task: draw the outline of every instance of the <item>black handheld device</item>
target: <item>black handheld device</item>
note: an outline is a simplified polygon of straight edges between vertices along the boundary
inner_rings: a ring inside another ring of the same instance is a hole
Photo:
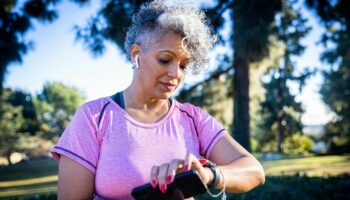
[[[200,178],[198,174],[195,170],[191,170],[176,174],[174,180],[171,184],[167,186],[167,190],[166,193],[162,193],[159,189],[159,187],[153,188],[150,183],[143,185],[137,187],[132,190],[132,196],[137,200],[164,200],[171,199],[174,194],[174,191],[178,189],[182,192],[184,198],[188,198],[205,193],[207,191],[207,187]]]

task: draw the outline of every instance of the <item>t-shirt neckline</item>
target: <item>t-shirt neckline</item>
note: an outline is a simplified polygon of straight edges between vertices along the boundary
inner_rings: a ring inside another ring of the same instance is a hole
[[[171,100],[171,106],[167,113],[159,120],[155,122],[149,123],[140,122],[136,120],[132,117],[122,108],[109,96],[108,98],[109,100],[114,106],[118,111],[120,113],[129,121],[135,125],[140,127],[149,128],[153,128],[158,126],[166,122],[171,116],[174,110],[176,102],[177,101],[173,99],[169,99]]]

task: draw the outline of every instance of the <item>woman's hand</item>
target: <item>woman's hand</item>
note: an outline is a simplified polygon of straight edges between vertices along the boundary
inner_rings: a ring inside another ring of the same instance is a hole
[[[167,185],[171,184],[174,180],[175,175],[179,172],[191,170],[192,169],[197,171],[200,177],[205,184],[208,184],[213,179],[213,175],[210,169],[202,166],[201,162],[192,154],[188,153],[185,158],[184,160],[179,159],[175,159],[168,163],[165,163],[159,166],[153,166],[151,170],[151,184],[155,189],[158,186],[161,191],[161,192],[165,193],[167,188]]]

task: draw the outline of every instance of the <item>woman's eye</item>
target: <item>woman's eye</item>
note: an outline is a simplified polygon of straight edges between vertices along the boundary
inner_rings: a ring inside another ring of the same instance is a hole
[[[168,59],[164,59],[160,58],[159,61],[161,64],[168,64],[170,61]]]
[[[185,65],[181,65],[180,67],[181,69],[186,70],[188,66],[187,64]]]

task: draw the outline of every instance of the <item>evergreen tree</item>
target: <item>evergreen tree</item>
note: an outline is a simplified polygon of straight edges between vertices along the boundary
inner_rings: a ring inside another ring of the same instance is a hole
[[[81,92],[74,87],[70,87],[58,82],[52,83],[46,83],[43,88],[42,92],[34,99],[34,103],[37,114],[38,119],[41,125],[37,135],[46,139],[56,141],[63,132],[65,128],[71,120],[77,108],[83,103],[85,99]]]
[[[32,28],[33,24],[33,19],[37,20],[42,23],[53,22],[57,17],[57,13],[52,7],[57,4],[59,0],[30,0],[22,1],[18,2],[17,0],[1,0],[0,3],[0,73],[0,94],[2,89],[4,80],[6,74],[7,68],[11,63],[22,63],[22,57],[31,49],[33,45],[31,41],[27,41],[25,37],[26,33]]]
[[[335,139],[333,147],[339,146],[339,148],[334,148],[334,151],[339,152],[350,152],[350,47],[350,14],[349,10],[350,6],[350,1],[346,0],[329,1],[319,0],[306,0],[307,4],[312,8],[316,10],[322,21],[326,29],[321,40],[326,48],[320,59],[331,67],[323,71],[324,81],[321,87],[320,92],[323,100],[330,110],[336,114],[336,118],[327,124],[326,129],[326,133],[329,138]]]
[[[84,98],[80,92],[75,88],[66,86],[60,83],[46,83],[41,93],[34,97],[30,94],[19,90],[4,89],[0,96],[0,156],[5,156],[11,165],[10,155],[14,152],[27,153],[33,151],[41,151],[37,145],[44,144],[57,139],[69,122],[77,108],[83,103]]]
[[[201,107],[217,119],[223,125],[226,130],[231,130],[232,122],[232,108],[231,110],[233,104],[232,100],[232,96],[230,88],[232,86],[231,82],[231,78],[232,74],[227,71],[227,73],[221,73],[221,70],[219,74],[212,73],[212,75],[200,83],[196,84],[189,88],[181,91],[177,97],[177,100],[181,102],[190,102],[196,105]]]
[[[232,17],[234,25],[233,30],[234,32],[233,37],[234,61],[233,65],[235,70],[233,80],[234,109],[233,134],[236,140],[240,142],[246,149],[250,151],[250,130],[249,93],[249,69],[253,62],[256,62],[268,56],[269,36],[272,33],[270,28],[276,13],[280,8],[281,4],[280,0],[275,0],[267,2],[256,0],[236,0],[234,3]]]
[[[9,102],[14,106],[21,106],[22,108],[22,115],[25,121],[22,126],[19,132],[23,132],[30,133],[31,135],[35,135],[37,131],[38,131],[40,126],[39,122],[37,118],[37,114],[35,108],[33,100],[33,96],[31,94],[21,90],[13,90],[9,98]]]
[[[300,42],[301,39],[307,35],[311,28],[306,25],[306,19],[301,16],[300,9],[293,8],[295,5],[296,1],[282,0],[282,10],[277,16],[275,27],[276,34],[280,42],[285,44],[284,54],[280,59],[279,65],[268,72],[269,80],[264,83],[264,86],[266,90],[265,99],[261,104],[262,108],[261,113],[263,117],[262,123],[260,124],[261,128],[265,130],[265,134],[260,137],[264,143],[277,139],[277,152],[283,152],[283,148],[282,146],[284,138],[289,135],[302,132],[301,116],[303,112],[301,103],[295,101],[295,96],[290,93],[288,83],[296,81],[300,89],[304,84],[306,79],[311,73],[307,71],[300,75],[295,75],[295,65],[292,60],[292,56],[300,56],[303,52],[305,48]]]
[[[117,46],[123,52],[125,52],[124,45],[124,41],[126,34],[126,29],[131,23],[131,16],[143,3],[151,1],[149,0],[107,0],[102,2],[102,6],[95,16],[92,16],[88,21],[86,25],[82,27],[78,26],[75,26],[77,40],[81,40],[85,46],[89,49],[92,54],[97,57],[103,54],[105,50],[105,45],[106,41],[111,42]],[[82,3],[80,0],[72,0],[78,3]],[[89,2],[87,0],[83,2]]]
[[[24,122],[22,114],[22,106],[16,106],[12,105],[10,101],[10,97],[13,91],[9,89],[4,89],[0,95],[0,156],[5,156],[11,166],[12,163],[10,157],[12,153],[18,150],[17,142],[18,142],[23,133],[19,132]]]

